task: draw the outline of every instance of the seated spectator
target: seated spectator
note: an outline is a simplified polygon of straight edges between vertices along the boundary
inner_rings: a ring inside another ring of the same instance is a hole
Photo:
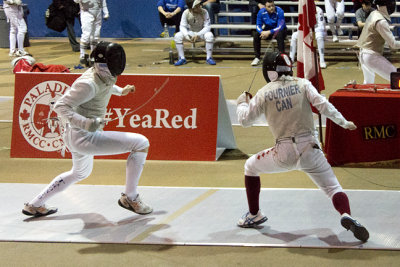
[[[317,23],[314,28],[315,28],[315,37],[317,41],[319,56],[320,67],[323,68],[323,69],[327,67],[324,58],[324,40],[326,35],[325,24],[324,14],[322,9],[320,7],[316,6],[316,19]],[[296,62],[295,57],[297,49],[297,37],[298,33],[297,31],[292,34],[290,46],[290,57],[292,61],[292,62]]]
[[[356,22],[358,27],[358,35],[359,37],[365,24],[367,18],[372,11],[376,9],[372,8],[372,3],[368,0],[363,0],[361,8],[358,9],[355,14],[356,18]]]
[[[183,41],[185,40],[194,43],[199,40],[205,40],[206,54],[206,63],[210,65],[216,65],[216,64],[212,57],[213,48],[214,40],[214,36],[210,29],[210,19],[207,11],[201,7],[201,0],[185,0],[188,7],[183,13],[182,15],[180,27],[180,32],[177,33],[174,38],[179,57],[177,62],[173,65],[178,66],[183,65],[187,63],[184,54],[184,48]]]
[[[363,0],[352,0],[353,4],[352,12],[353,10],[354,14],[358,9],[362,7],[362,4]]]
[[[284,13],[282,9],[274,4],[274,0],[264,0],[265,8],[260,9],[257,15],[256,30],[257,30],[253,37],[253,43],[255,58],[250,65],[255,66],[260,63],[261,51],[261,39],[266,40],[276,39],[278,44],[278,49],[280,53],[285,53],[285,46],[284,41],[287,35],[287,29],[286,27]]]
[[[157,6],[159,13],[160,22],[163,28],[165,24],[172,26],[175,25],[175,33],[179,32],[180,30],[180,23],[183,10],[184,10],[185,4],[184,0],[159,0],[157,4]],[[164,32],[160,33],[160,37],[164,37]]]
[[[340,27],[343,19],[344,17],[344,13],[345,9],[344,0],[325,0],[325,9],[327,17],[327,21],[331,32],[332,34],[332,41],[335,42],[339,42],[338,35],[340,36],[343,35],[343,31]],[[336,18],[336,23],[335,21]]]
[[[203,1],[202,4],[203,8],[204,8],[208,11],[210,19],[211,24],[215,24],[216,22],[215,18],[216,14],[218,14],[220,10],[220,0],[201,0]]]

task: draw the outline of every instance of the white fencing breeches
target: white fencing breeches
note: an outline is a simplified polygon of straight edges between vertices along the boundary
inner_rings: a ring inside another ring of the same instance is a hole
[[[112,155],[130,152],[127,160],[126,171],[126,183],[125,194],[133,200],[137,194],[137,187],[147,154],[146,152],[137,152],[145,149],[149,147],[149,142],[147,138],[140,134],[111,131],[97,131],[92,133],[82,130],[72,129],[68,129],[64,138],[65,143],[72,153],[72,157],[73,165],[71,170],[59,175],[35,198],[29,203],[35,206],[41,206],[50,198],[59,192],[63,191],[69,186],[88,177],[93,169],[93,160],[95,155]]]
[[[312,147],[318,144],[318,142],[314,137],[310,136],[297,138],[295,144],[291,139],[279,142],[273,147],[262,151],[254,155],[247,160],[245,164],[245,176],[258,176],[262,173],[275,173],[286,172],[292,170],[301,170],[307,173],[313,182],[331,198],[335,193],[343,191],[330,165],[327,161],[322,151],[318,148]]]
[[[102,23],[102,13],[100,9],[99,10],[81,11],[81,16],[80,14],[81,22],[81,28],[82,32],[80,42],[81,40],[81,45],[85,45],[86,46],[90,44],[95,45],[99,42]]]
[[[371,84],[375,83],[375,73],[383,78],[388,81],[390,81],[390,72],[396,72],[397,70],[395,66],[383,56],[377,53],[368,53],[361,51],[359,59],[361,67],[363,72],[364,80],[364,84]]]
[[[204,40],[206,43],[206,49],[207,59],[211,57],[212,55],[214,39],[214,36],[212,32],[207,32],[203,35],[198,35],[199,39],[197,40]],[[178,32],[177,34],[176,32],[174,39],[178,53],[179,58],[185,58],[184,53],[183,41],[186,39],[182,32]],[[188,34],[190,38],[197,34],[191,31]],[[186,40],[186,41],[190,41],[188,40]]]
[[[10,25],[9,39],[10,45],[10,51],[15,51],[16,47],[18,43],[18,50],[24,51],[24,41],[25,35],[27,31],[27,26],[25,21],[23,17],[23,10],[21,6],[10,6],[12,7],[5,8],[4,11],[6,16],[9,21]]]
[[[340,25],[344,17],[344,13],[345,9],[344,0],[342,0],[339,2],[338,2],[335,0],[325,0],[325,9],[327,17],[327,20],[328,24],[334,24],[335,22],[335,15],[337,19],[336,22],[336,26]]]

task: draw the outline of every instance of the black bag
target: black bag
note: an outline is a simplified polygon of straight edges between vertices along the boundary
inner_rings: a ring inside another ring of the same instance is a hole
[[[45,21],[48,28],[54,30],[58,32],[61,32],[65,30],[66,26],[66,19],[64,13],[58,9],[52,4],[50,4],[50,5],[46,11]]]

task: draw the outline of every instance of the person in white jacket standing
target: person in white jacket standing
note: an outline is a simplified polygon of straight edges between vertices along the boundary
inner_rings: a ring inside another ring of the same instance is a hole
[[[107,121],[104,118],[109,100],[112,94],[124,96],[135,91],[135,86],[127,85],[123,88],[116,86],[117,76],[121,74],[125,68],[126,58],[124,50],[119,44],[107,42],[100,42],[91,54],[91,59],[95,64],[77,79],[61,98],[56,101],[54,108],[65,127],[63,138],[66,147],[71,151],[73,164],[72,169],[59,175],[31,201],[25,204],[22,213],[29,216],[45,216],[57,212],[56,208],[46,206],[45,204],[50,198],[66,189],[71,185],[88,177],[92,171],[94,156],[99,155],[115,155],[129,152],[126,167],[126,183],[125,190],[118,201],[119,206],[139,214],[146,214],[151,213],[153,209],[142,201],[137,188],[138,184],[147,156],[149,145],[148,139],[143,135],[131,132],[103,131],[102,129]]]
[[[256,153],[247,160],[244,167],[245,171],[245,184],[249,210],[238,222],[239,227],[247,228],[254,227],[266,221],[267,217],[263,215],[259,206],[259,198],[261,185],[260,180],[260,173],[279,173],[294,170],[304,171],[310,178],[332,201],[334,207],[341,215],[341,224],[344,228],[353,232],[355,237],[365,243],[369,237],[367,229],[351,216],[349,200],[338,181],[331,167],[320,148],[319,142],[315,135],[315,128],[310,104],[314,106],[319,112],[345,129],[353,130],[357,128],[353,122],[346,120],[343,116],[324,96],[320,95],[309,80],[292,77],[292,63],[288,55],[277,52],[265,54],[263,62],[263,74],[268,83],[258,91],[254,98],[247,92],[240,95],[237,100],[237,114],[239,123],[245,127],[249,127],[260,116],[264,113],[270,129],[276,141],[275,146]]]
[[[107,6],[106,0],[74,0],[74,2],[79,3],[80,7],[80,11],[81,27],[82,32],[80,40],[80,63],[89,66],[88,57],[90,56],[85,52],[88,47],[92,51],[100,39],[100,34],[102,23],[102,19],[107,20],[109,19],[109,12]]]
[[[29,55],[24,49],[24,43],[25,35],[27,32],[27,26],[24,17],[23,9],[21,0],[3,0],[3,6],[4,10],[7,20],[10,24],[9,39],[9,43],[10,49],[9,56],[15,56],[19,57]]]

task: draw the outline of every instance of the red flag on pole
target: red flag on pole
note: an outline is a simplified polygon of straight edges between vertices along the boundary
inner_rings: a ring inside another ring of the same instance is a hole
[[[313,34],[316,23],[316,9],[315,5],[314,0],[299,0],[298,10],[299,16],[299,24],[297,46],[298,46],[297,53],[297,77],[304,78],[310,81],[319,92],[325,89],[324,83],[321,71],[316,56],[316,48],[314,45],[314,39]]]

